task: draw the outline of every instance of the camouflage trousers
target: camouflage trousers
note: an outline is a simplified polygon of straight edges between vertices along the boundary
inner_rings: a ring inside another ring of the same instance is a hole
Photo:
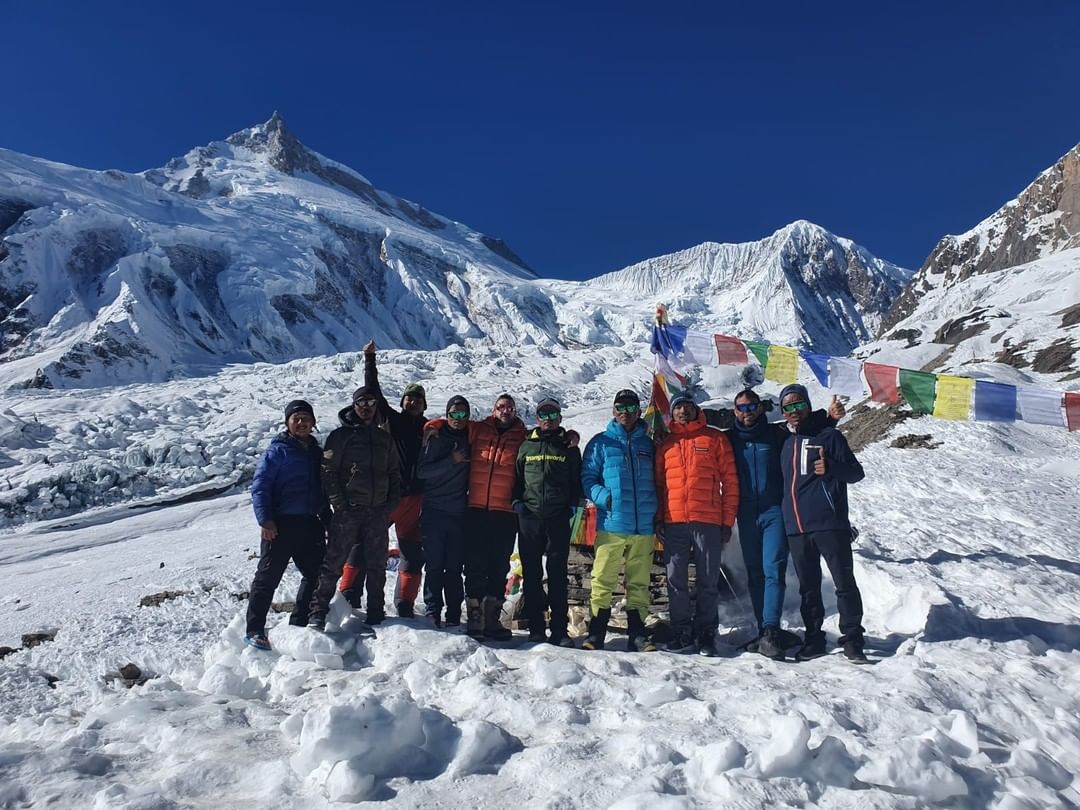
[[[310,615],[314,617],[326,615],[344,565],[355,545],[363,548],[361,571],[367,591],[367,609],[369,613],[382,613],[384,609],[384,593],[389,540],[388,535],[388,514],[385,508],[361,508],[335,511],[328,535],[327,547],[310,607]]]

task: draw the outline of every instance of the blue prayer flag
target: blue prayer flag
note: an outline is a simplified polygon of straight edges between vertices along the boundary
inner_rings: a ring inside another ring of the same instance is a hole
[[[977,380],[975,384],[974,405],[974,417],[976,421],[1014,422],[1016,418],[1017,396],[1017,388],[1012,385],[981,380]]]
[[[807,364],[821,385],[827,388],[829,384],[828,377],[828,366],[829,356],[824,354],[816,353],[804,350],[800,350],[800,354],[802,358]]]

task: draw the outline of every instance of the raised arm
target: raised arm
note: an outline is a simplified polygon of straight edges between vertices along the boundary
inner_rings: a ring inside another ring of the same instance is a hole
[[[376,358],[376,346],[372,339],[363,348],[365,360],[364,373],[364,385],[370,388],[375,392],[378,399],[377,409],[380,420],[384,421],[390,418],[392,413],[396,413],[392,408],[382,392],[378,377]]]

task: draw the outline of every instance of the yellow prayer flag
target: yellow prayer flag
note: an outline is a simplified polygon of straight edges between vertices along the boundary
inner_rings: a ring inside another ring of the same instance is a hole
[[[938,375],[933,416],[937,418],[959,420],[968,420],[970,413],[970,407],[975,380],[970,378],[948,375]]]
[[[797,349],[775,345],[769,345],[768,361],[765,371],[765,377],[784,385],[795,383],[797,378],[799,354]]]

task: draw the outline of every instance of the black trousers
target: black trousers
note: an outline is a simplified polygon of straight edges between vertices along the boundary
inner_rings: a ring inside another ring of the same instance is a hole
[[[344,565],[354,545],[361,544],[363,548],[363,571],[367,592],[367,612],[382,612],[384,604],[385,569],[388,551],[388,515],[384,508],[359,508],[355,509],[335,510],[329,531],[328,545],[318,575],[318,581],[310,601],[310,613],[325,618]]]
[[[517,515],[513,512],[502,512],[469,507],[465,517],[465,592],[467,597],[477,599],[491,597],[502,601],[505,593],[505,587],[518,526]]]
[[[864,629],[861,624],[863,613],[861,595],[854,577],[851,531],[819,531],[788,536],[790,551],[800,584],[801,612],[806,630],[806,642],[823,641],[824,635],[821,629],[824,618],[824,609],[821,592],[822,580],[820,561],[824,558],[834,582],[841,635],[840,644],[850,641],[862,644]]]
[[[542,631],[545,625],[544,618],[545,607],[549,607],[551,612],[550,627],[553,637],[566,636],[568,621],[568,590],[567,569],[570,535],[569,512],[558,517],[540,519],[533,515],[519,517],[519,550],[523,572],[523,597],[530,631]],[[544,565],[543,556],[546,555],[546,571],[548,584],[546,596],[543,587]]]
[[[420,518],[425,558],[425,574],[423,586],[423,594],[427,616],[440,616],[445,605],[447,621],[460,621],[464,592],[462,576],[464,561],[464,516],[425,508]]]
[[[325,549],[325,537],[323,525],[317,516],[281,516],[275,519],[279,534],[274,541],[262,541],[257,569],[250,588],[246,622],[248,635],[265,632],[265,622],[276,590],[291,560],[295,561],[302,578],[290,620],[291,624],[306,625],[310,600],[314,591]]]

